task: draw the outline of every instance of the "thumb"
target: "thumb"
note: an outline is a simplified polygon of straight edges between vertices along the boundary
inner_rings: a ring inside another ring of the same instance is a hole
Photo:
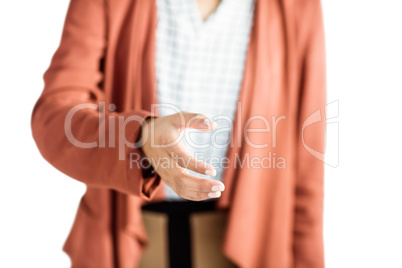
[[[197,113],[191,113],[183,111],[176,114],[173,120],[174,120],[174,124],[181,128],[191,128],[200,130],[205,131],[210,131],[216,128],[217,127],[217,123],[206,117],[205,115]]]

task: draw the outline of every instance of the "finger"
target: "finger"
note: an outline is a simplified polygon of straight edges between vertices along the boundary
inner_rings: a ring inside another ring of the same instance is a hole
[[[193,201],[201,201],[213,198],[218,198],[221,196],[221,192],[219,191],[215,192],[211,192],[207,193],[206,192],[190,191],[184,191],[178,195],[182,198]]]
[[[179,160],[178,163],[180,166],[186,169],[191,170],[200,174],[202,174],[214,177],[217,175],[217,171],[211,166],[205,162],[202,161],[190,156],[190,158],[186,159],[188,160],[184,162],[184,158],[183,160]]]
[[[165,157],[164,163],[164,167],[156,167],[157,172],[169,186],[178,194],[184,191],[195,191],[208,193],[211,192],[222,191],[226,188],[223,183],[219,181],[210,179],[205,179],[197,177],[193,175],[188,174],[184,168],[180,167],[176,161],[168,155],[162,157]]]
[[[182,171],[178,171],[182,174],[176,174],[177,181],[176,182],[176,187],[185,190],[204,192],[224,191],[225,187],[223,183],[217,180],[200,178],[189,174],[183,173]]]
[[[210,131],[216,128],[217,127],[217,123],[212,120],[209,119],[205,116],[201,114],[185,112],[184,111],[178,113],[174,115],[172,119],[174,124],[179,127],[182,128],[192,128],[204,131]]]
[[[205,162],[197,159],[188,154],[184,147],[182,143],[179,143],[169,148],[170,150],[170,154],[175,161],[183,168],[191,170],[198,173],[207,175],[212,176],[216,176],[216,171],[212,166]]]

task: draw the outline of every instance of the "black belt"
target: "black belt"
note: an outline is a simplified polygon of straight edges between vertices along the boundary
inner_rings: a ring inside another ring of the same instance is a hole
[[[215,210],[215,200],[209,200],[207,201],[196,202],[190,201],[167,201],[148,204],[142,207],[143,210],[157,212],[166,214],[168,218],[169,256],[170,267],[191,267],[192,262],[191,253],[191,239],[189,215],[196,212],[211,211]]]

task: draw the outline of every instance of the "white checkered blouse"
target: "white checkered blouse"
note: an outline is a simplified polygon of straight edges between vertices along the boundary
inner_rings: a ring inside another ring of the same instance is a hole
[[[226,155],[237,102],[242,80],[253,17],[254,0],[222,0],[215,12],[203,22],[196,0],[157,0],[158,22],[156,37],[156,70],[158,102],[160,106],[158,110],[161,116],[173,114],[181,111],[185,111],[204,114],[218,123],[218,128],[211,132],[203,132],[191,129],[186,130],[186,134],[183,140],[187,150],[192,156],[209,163],[217,169],[217,175],[214,179],[221,180],[224,167],[221,161]],[[180,199],[167,184],[165,187],[167,200]],[[208,176],[189,171],[189,173],[204,178]]]

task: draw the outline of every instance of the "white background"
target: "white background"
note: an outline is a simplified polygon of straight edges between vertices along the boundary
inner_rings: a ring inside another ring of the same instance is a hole
[[[327,167],[325,191],[325,246],[327,267],[333,268],[346,267],[402,267],[402,163],[401,93],[402,84],[402,0],[373,0],[323,0],[327,46],[328,84],[328,102],[339,100],[339,118],[335,119],[339,124],[339,166],[335,168]],[[61,174],[42,159],[31,137],[30,118],[33,106],[42,90],[43,84],[42,77],[59,42],[68,0],[22,0],[18,1],[2,1],[0,5],[0,78],[1,92],[0,153],[0,267],[69,267],[69,258],[60,250],[71,227],[79,200],[85,189],[84,185]],[[336,132],[332,129],[328,151],[330,159],[336,159]]]

